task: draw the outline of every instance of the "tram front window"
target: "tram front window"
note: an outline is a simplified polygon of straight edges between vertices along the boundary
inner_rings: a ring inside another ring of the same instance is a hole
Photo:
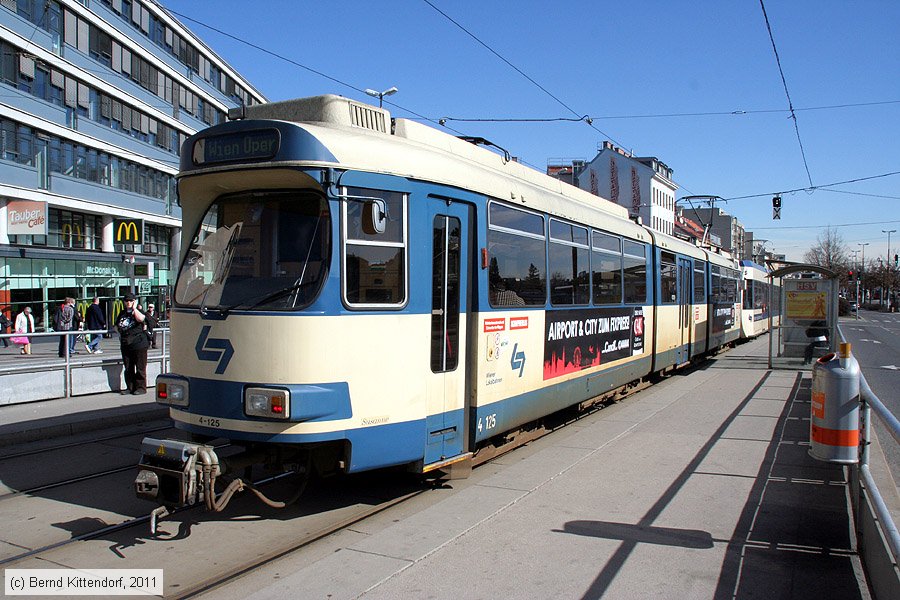
[[[298,192],[266,192],[235,195],[221,198],[212,205],[202,221],[180,272],[175,291],[176,305],[224,311],[235,309],[258,310],[285,310],[302,308],[315,301],[327,274],[330,251],[330,216],[327,202],[320,196]]]

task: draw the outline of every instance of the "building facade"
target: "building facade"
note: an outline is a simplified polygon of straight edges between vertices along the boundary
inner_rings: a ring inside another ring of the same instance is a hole
[[[628,209],[632,218],[639,218],[643,224],[655,230],[670,235],[674,235],[675,219],[675,197],[678,187],[673,180],[673,170],[656,157],[637,157],[605,141],[597,155],[590,162],[574,161],[569,170],[557,165],[548,168],[548,174],[551,169],[557,169],[560,178],[594,194],[616,203]]]
[[[0,248],[0,309],[11,316],[29,304],[39,322],[47,324],[54,308],[68,295],[77,299],[81,309],[94,295],[103,298],[108,313],[115,313],[117,299],[129,289],[165,308],[179,250],[180,216],[174,179],[181,142],[198,130],[224,121],[229,108],[265,102],[265,98],[208,47],[153,0],[0,0]]]

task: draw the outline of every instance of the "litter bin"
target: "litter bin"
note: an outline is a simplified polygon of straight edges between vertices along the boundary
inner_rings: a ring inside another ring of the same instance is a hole
[[[814,458],[821,461],[844,464],[858,463],[859,429],[859,367],[857,361],[851,355],[849,343],[841,343],[839,354],[831,353],[818,359],[813,367],[812,378],[812,393],[809,454]]]

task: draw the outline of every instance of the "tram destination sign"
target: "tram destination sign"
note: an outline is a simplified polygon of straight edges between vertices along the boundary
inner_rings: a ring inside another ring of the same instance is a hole
[[[280,136],[277,129],[263,129],[243,132],[218,135],[201,138],[194,143],[192,155],[194,164],[199,165],[266,160],[274,157],[280,147]]]

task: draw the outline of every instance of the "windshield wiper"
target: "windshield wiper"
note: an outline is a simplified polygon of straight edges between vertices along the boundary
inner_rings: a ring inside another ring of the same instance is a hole
[[[250,310],[268,302],[292,293],[300,289],[307,282],[303,282],[301,276],[294,284],[267,294],[256,300],[252,297],[237,304],[227,307],[218,309],[221,316],[226,316],[232,311],[237,309]]]
[[[321,215],[317,218],[315,227],[304,257],[302,270],[297,280],[291,285],[263,296],[259,299],[254,301],[252,295],[249,299],[228,307],[218,309],[221,316],[227,316],[232,310],[239,309],[249,310],[286,295],[297,292],[303,285],[310,282],[305,282],[307,270],[310,263],[310,259],[315,242],[319,234],[319,230],[322,220]],[[292,303],[292,307],[296,305],[298,297],[294,296]]]
[[[238,222],[233,225],[227,242],[221,253],[221,258],[213,277],[201,301],[199,311],[201,315],[205,316],[208,311],[205,303],[210,290],[216,285],[221,286],[230,270],[236,242],[242,229],[242,222]]]

